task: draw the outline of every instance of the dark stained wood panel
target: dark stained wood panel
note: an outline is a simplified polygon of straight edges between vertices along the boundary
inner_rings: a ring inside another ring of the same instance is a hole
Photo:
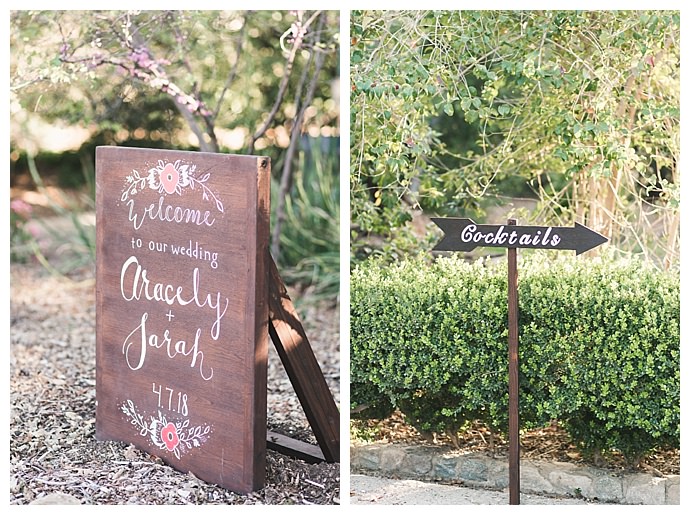
[[[129,442],[162,459],[175,468],[242,494],[263,487],[265,475],[266,430],[266,373],[268,330],[268,259],[270,160],[262,157],[100,146],[96,151],[97,262],[97,387],[96,438]]]

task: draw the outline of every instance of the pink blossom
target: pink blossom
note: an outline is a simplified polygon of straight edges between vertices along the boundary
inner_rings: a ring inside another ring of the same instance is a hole
[[[176,169],[172,164],[168,163],[165,167],[160,174],[160,180],[162,185],[164,189],[168,194],[173,194],[176,190],[180,179],[179,173]]]
[[[16,199],[10,202],[10,206],[11,210],[15,212],[15,213],[23,218],[27,219],[31,216],[32,208],[30,204],[21,199]]]
[[[162,428],[160,436],[168,451],[174,451],[180,441],[175,425],[171,422]]]

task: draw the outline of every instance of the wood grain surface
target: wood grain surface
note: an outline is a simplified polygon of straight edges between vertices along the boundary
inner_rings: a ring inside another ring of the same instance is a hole
[[[97,267],[97,393],[96,438],[129,442],[161,458],[175,468],[242,494],[260,488],[264,485],[266,441],[266,377],[268,330],[268,255],[270,160],[262,157],[99,146],[96,153]]]

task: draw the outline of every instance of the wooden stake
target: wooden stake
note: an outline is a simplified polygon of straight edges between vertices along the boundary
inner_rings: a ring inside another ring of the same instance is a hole
[[[519,452],[519,387],[518,372],[519,368],[518,353],[518,308],[517,275],[517,248],[512,247],[507,249],[508,269],[508,316],[509,378],[509,505],[520,505],[520,475]],[[516,219],[508,219],[508,225],[517,225]]]

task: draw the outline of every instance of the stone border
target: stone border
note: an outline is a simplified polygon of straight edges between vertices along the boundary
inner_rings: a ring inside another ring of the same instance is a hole
[[[522,459],[520,463],[520,492],[539,494],[578,497],[620,504],[669,505],[680,504],[680,475],[661,478],[643,473],[618,473],[604,469],[561,462],[534,461]],[[350,448],[350,465],[353,472],[375,472],[382,475],[405,479],[459,481],[468,486],[502,490],[508,488],[508,459],[497,459],[477,453],[461,454],[431,446],[394,444],[352,444]]]

